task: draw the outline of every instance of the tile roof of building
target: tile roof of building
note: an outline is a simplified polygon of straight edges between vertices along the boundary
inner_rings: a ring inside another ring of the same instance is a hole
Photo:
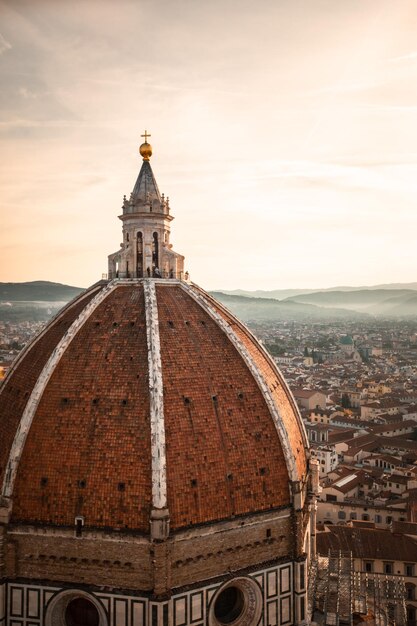
[[[339,526],[332,526],[327,528],[325,532],[319,532],[317,535],[317,552],[322,555],[327,555],[329,550],[335,550],[345,552],[352,552],[353,558],[409,562],[417,562],[417,543],[404,534],[394,534],[389,530],[361,528],[357,527]]]
[[[297,388],[292,387],[291,389],[293,394],[295,398],[301,398],[308,399],[315,395],[317,393],[319,393],[325,395],[322,391],[314,389],[313,390],[309,390],[295,387]]]
[[[394,432],[399,430],[408,429],[413,428],[411,429],[417,428],[417,423],[413,420],[406,420],[402,421],[398,421],[388,424],[372,424],[366,425],[366,429],[371,432],[377,434],[387,432]]]

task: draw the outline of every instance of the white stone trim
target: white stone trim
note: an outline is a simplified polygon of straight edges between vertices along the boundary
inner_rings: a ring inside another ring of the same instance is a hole
[[[298,475],[298,471],[294,454],[285,428],[283,422],[268,386],[256,365],[249,352],[228,323],[221,317],[213,307],[205,296],[204,292],[194,286],[182,282],[182,287],[210,316],[226,334],[241,355],[256,381],[268,406],[276,428],[281,444],[290,480],[294,482],[300,481],[304,478]]]
[[[198,538],[211,537],[215,535],[226,533],[239,529],[243,524],[246,529],[259,527],[263,528],[270,523],[272,524],[278,521],[290,518],[292,514],[292,510],[289,505],[286,509],[276,511],[272,514],[243,517],[245,518],[238,517],[238,521],[225,520],[200,527],[177,531],[175,535],[175,542],[177,543],[189,540],[198,537]]]
[[[144,289],[148,354],[149,385],[150,399],[151,450],[152,462],[152,504],[154,509],[166,509],[167,505],[166,455],[165,440],[164,407],[162,370],[161,357],[158,312],[155,284],[153,279],[144,279]]]
[[[232,622],[234,626],[250,626],[258,624],[263,611],[264,598],[260,587],[251,577],[238,577],[228,580],[218,588],[210,604],[208,612],[208,622],[209,626],[222,626],[222,622],[217,619],[215,615],[215,608],[216,602],[220,595],[228,588],[233,587],[239,590],[243,597],[241,612]]]
[[[61,308],[21,351],[9,370],[3,384],[0,389],[0,395],[6,387],[7,381],[12,374],[21,362],[32,349],[51,327],[55,325],[68,310],[81,301],[93,291],[95,291],[101,288],[100,283],[94,285],[90,288],[82,292]]]
[[[21,523],[23,524],[13,524],[13,528],[8,528],[8,535],[15,537],[25,537],[29,536],[34,537],[52,538],[73,539],[74,535],[74,528],[70,527],[48,526],[50,527],[30,525]],[[126,544],[127,543],[133,546],[149,546],[149,541],[148,537],[126,533],[123,534],[119,532],[116,534],[110,530],[106,531],[99,529],[92,530],[83,526],[82,536],[84,540],[105,541],[108,543]]]
[[[262,353],[273,369],[277,373],[280,383],[285,390],[293,406],[299,427],[302,434],[304,446],[308,453],[310,446],[304,422],[301,417],[298,406],[293,394],[279,368],[268,352],[246,325],[241,322],[238,318],[235,318],[236,322],[249,337],[255,342]],[[203,293],[209,301],[214,301],[219,308],[223,310],[227,314],[235,317],[227,307],[207,293],[194,283],[191,285],[198,291]]]
[[[2,496],[9,498],[12,496],[17,471],[27,437],[35,414],[42,396],[49,381],[56,367],[69,345],[80,329],[94,311],[118,285],[112,281],[100,290],[98,294],[89,302],[63,336],[51,354],[38,379],[32,391],[23,413],[13,441],[9,456],[2,488]]]
[[[67,622],[64,616],[66,608],[71,601],[79,598],[83,598],[90,601],[96,608],[99,618],[99,626],[109,626],[109,619],[105,609],[99,597],[78,588],[69,588],[62,590],[53,596],[51,600],[45,608],[45,626],[66,626]]]

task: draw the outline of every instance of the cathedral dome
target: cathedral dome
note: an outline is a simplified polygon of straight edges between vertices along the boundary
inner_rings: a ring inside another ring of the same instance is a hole
[[[84,527],[149,532],[152,510],[169,511],[170,529],[174,530],[292,505],[292,486],[304,484],[306,473],[306,441],[302,424],[292,397],[278,369],[254,337],[229,311],[197,286],[186,281],[159,278],[117,279],[98,283],[71,302],[26,349],[3,384],[0,396],[0,462],[3,496],[12,500],[12,522],[73,527],[75,518],[82,518]]]
[[[249,330],[217,301],[191,281],[182,257],[170,244],[172,216],[168,197],[160,193],[149,160],[148,147],[131,197],[122,197],[122,244],[108,259],[108,275],[67,304],[19,356],[0,388],[0,612],[6,605],[6,622],[55,626],[246,626],[268,621],[269,626],[303,622],[307,614],[307,577],[310,554],[314,553],[315,504],[319,475],[317,463],[308,459],[308,444],[302,420],[293,398],[275,363]]]

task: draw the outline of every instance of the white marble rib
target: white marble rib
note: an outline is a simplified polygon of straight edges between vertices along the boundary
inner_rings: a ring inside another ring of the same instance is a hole
[[[31,340],[21,351],[18,356],[14,361],[7,373],[7,381],[10,378],[21,362],[51,327],[57,323],[63,316],[66,313],[75,305],[91,294],[92,291],[96,291],[101,288],[98,284],[93,286],[80,294],[61,308],[35,336]],[[6,380],[0,389],[0,396],[6,387],[6,386]]]
[[[159,328],[157,301],[154,279],[144,279],[144,287],[148,356],[150,404],[151,444],[152,468],[152,503],[154,509],[163,509],[167,507],[166,458],[164,411],[163,386]]]
[[[44,391],[57,365],[73,339],[92,313],[117,286],[115,282],[110,282],[88,303],[66,332],[51,354],[40,375],[32,391],[23,413],[13,441],[9,456],[2,488],[2,496],[9,498],[12,496],[17,471],[27,437],[35,414]]]
[[[273,370],[277,370],[277,374],[279,375],[279,382],[285,390],[292,405],[302,437],[305,449],[308,451],[310,447],[309,441],[304,423],[302,419],[296,402],[292,392],[280,370],[268,352],[246,325],[245,325],[237,318],[237,324],[241,325],[246,333],[253,341],[257,343],[259,349],[271,366]],[[193,288],[204,294],[209,302],[215,299],[208,294],[207,294],[199,287],[196,284],[192,284]],[[224,310],[226,314],[234,316],[222,303],[216,300],[216,304],[220,309]]]
[[[249,368],[257,383],[267,404],[274,422],[282,447],[290,480],[296,482],[303,479],[298,473],[295,457],[285,428],[277,407],[267,384],[249,352],[228,323],[220,316],[200,289],[182,282],[181,286],[210,316],[226,334],[243,358]]]

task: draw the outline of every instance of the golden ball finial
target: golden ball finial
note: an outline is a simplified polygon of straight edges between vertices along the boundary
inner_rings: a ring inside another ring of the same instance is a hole
[[[140,146],[139,151],[144,161],[149,161],[149,160],[152,155],[152,146],[147,142],[147,138],[151,136],[150,133],[149,135],[145,129],[145,133],[141,136],[145,138],[145,142]]]
[[[152,155],[152,146],[147,142],[144,143],[140,145],[139,151],[144,161],[149,161],[149,160]]]

